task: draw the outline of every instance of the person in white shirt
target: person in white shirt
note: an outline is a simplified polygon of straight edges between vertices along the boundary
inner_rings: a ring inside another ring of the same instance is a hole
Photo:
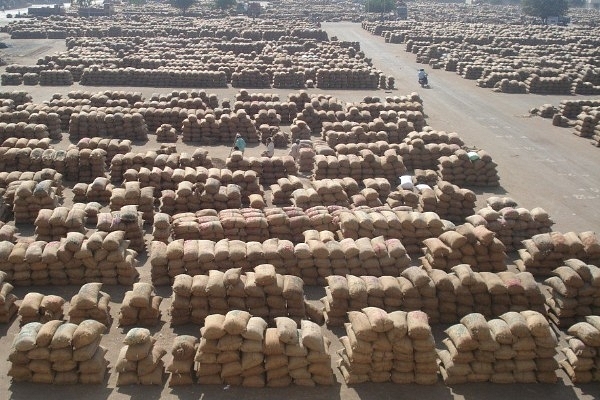
[[[289,155],[293,157],[294,161],[298,161],[297,160],[299,156],[300,146],[300,140],[296,140],[291,146],[289,153]]]
[[[266,144],[267,150],[261,154],[263,155],[261,156],[272,157],[274,154],[275,148],[273,140],[269,137],[270,138],[267,138]]]

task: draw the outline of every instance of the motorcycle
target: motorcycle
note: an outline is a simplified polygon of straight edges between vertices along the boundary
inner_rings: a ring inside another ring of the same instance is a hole
[[[429,86],[428,80],[428,76],[426,73],[423,77],[418,79],[418,83],[420,84],[422,88],[428,88]]]

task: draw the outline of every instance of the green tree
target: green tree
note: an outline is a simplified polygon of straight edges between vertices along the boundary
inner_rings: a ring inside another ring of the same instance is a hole
[[[82,8],[88,8],[92,6],[92,0],[77,0],[75,1],[78,6]]]
[[[568,4],[567,0],[522,0],[522,10],[524,14],[531,16],[540,18],[545,23],[548,17],[555,16],[564,16],[568,10]]]
[[[220,9],[223,10],[228,9],[233,7],[237,4],[236,0],[215,0],[215,6]]]
[[[172,6],[181,10],[183,15],[185,15],[188,9],[195,4],[197,0],[170,0],[170,3]]]
[[[389,12],[394,10],[396,6],[396,0],[367,0],[365,4],[365,10],[368,12],[378,13],[381,12]]]

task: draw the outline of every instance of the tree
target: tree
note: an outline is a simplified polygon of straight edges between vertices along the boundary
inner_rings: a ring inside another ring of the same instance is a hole
[[[81,8],[88,8],[92,6],[92,0],[76,0],[76,4]]]
[[[368,12],[379,13],[390,12],[394,10],[396,6],[396,0],[368,0],[365,4],[365,10]]]
[[[187,11],[191,6],[195,4],[197,0],[170,0],[170,3],[172,6],[181,10],[183,15],[185,15]]]
[[[524,14],[535,17],[539,17],[545,24],[549,16],[554,16],[558,17],[566,14],[568,10],[568,4],[567,0],[522,0],[522,10]]]
[[[215,6],[220,9],[223,10],[228,9],[233,7],[237,4],[236,0],[215,0]]]

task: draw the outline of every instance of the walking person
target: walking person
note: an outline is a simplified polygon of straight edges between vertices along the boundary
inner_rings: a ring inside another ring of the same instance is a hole
[[[234,144],[233,150],[237,150],[242,152],[243,155],[246,147],[246,143],[245,141],[239,133],[237,135],[236,133],[236,138]]]
[[[294,161],[297,161],[299,156],[300,146],[300,140],[298,139],[292,144],[289,153],[289,155],[293,157]]]

